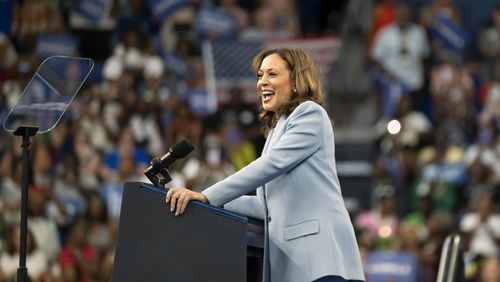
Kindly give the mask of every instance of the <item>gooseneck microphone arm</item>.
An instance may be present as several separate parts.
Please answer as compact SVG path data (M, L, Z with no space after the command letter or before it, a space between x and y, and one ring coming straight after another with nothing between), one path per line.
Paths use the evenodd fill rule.
M178 159L183 158L193 151L193 145L186 139L184 139L172 146L165 155L160 158L157 157L152 159L151 164L144 172L147 177L152 183L161 188L164 188L164 185L171 181L172 179L169 173L168 168L172 163Z

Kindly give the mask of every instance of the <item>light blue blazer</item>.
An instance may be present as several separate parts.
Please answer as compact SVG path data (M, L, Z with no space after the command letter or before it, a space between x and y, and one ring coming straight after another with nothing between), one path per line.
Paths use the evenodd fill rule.
M212 205L223 206L232 211L266 220L266 235L264 257L264 282L292 281L302 282L315 280L324 276L337 275L349 280L365 280L359 252L352 224L344 204L336 171L333 128L325 110L315 102L307 101L299 105L290 115L279 122L276 128L270 131L262 155L256 160L234 174L206 189L203 193ZM256 189L257 196L242 196Z

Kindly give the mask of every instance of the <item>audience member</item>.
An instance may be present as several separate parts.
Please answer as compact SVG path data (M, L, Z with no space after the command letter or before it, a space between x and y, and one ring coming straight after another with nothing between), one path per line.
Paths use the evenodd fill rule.
M201 151L201 158L190 158L186 163L183 169L183 173L186 179L186 186L193 190L200 192L203 188L214 184L222 180L235 172L235 170L228 159L227 154L224 149L218 136L214 134L209 134L204 138Z
M111 39L112 33L117 24L113 14L115 12L117 1L104 1L97 4L83 1L67 3L70 5L68 14L67 25L77 37L79 41L79 53L84 57L92 58L98 60L104 60L111 54Z
M456 54L462 54L466 46L466 35L461 26L462 21L461 13L457 5L451 0L434 0L422 8L420 14L420 21L428 33L433 58L438 58L443 55L451 53Z
M433 211L426 223L428 234L421 247L420 259L427 274L428 281L435 281L437 277L439 262L444 241L447 235L454 231L455 220L452 213L444 210Z
M242 30L246 28L248 26L249 22L249 16L246 10L239 6L238 1L234 0L220 0L220 8L235 18L238 26L238 30Z
M107 206L105 202L101 196L96 192L92 192L87 195L88 203L88 208L85 217L87 221L89 229L88 230L88 241L91 246L95 248L99 255L99 257L103 257L110 249L112 246L113 241L112 231L109 224Z
M371 210L360 213L355 220L355 228L364 229L369 232L374 248L379 249L390 249L393 242L397 235L400 222L398 215L396 213L396 191L395 187L387 185L380 185L374 188L375 200L372 206Z
M35 241L50 263L55 262L60 254L61 247L60 242L60 235L58 229L58 223L54 215L50 214L47 194L52 194L49 189L38 186L32 186L29 195L29 204L28 208L29 212L29 223L28 227L32 231Z
M22 2L19 12L15 36L18 48L22 51L29 51L34 49L36 45L36 41L39 34L50 33L54 34L59 33L65 30L66 26L58 3L50 0L27 0Z
M489 75L492 75L495 62L500 56L500 5L497 5L491 13L491 23L486 27L481 30L478 39L477 46L479 50L480 55L484 60L485 68Z
M7 245L5 250L0 252L0 281L15 281L17 274L19 264L20 246L19 242L20 232L20 227L17 225L10 225L7 229ZM26 263L28 278L32 281L50 281L52 276L50 273L50 263L43 251L39 248L37 243L33 236L32 232L28 230L27 235Z
M184 102L180 102L174 110L172 119L168 128L166 132L165 141L165 152L168 148L184 138L188 139L196 146L200 143L202 124L200 119L194 116L192 112L188 103Z
M20 223L21 190L22 176L22 165L20 159L15 157L11 154L5 153L2 159L2 174L0 190L0 201L2 208L3 220L8 224L14 225Z
M373 22L371 26L371 31L369 35L368 41L368 45L371 46L375 37L379 30L388 25L394 22L396 17L397 1L395 0L382 0L377 2L374 9Z
M89 228L87 223L82 217L73 224L68 232L65 243L62 249L60 257L60 262L62 273L62 281L94 281L98 278L99 257L95 248L88 243L88 232Z
M497 257L499 254L499 248L498 243L500 239L500 216L495 212L494 207L493 198L491 194L483 194L477 201L475 210L465 214L460 221L459 226L465 240L470 240L467 251L473 256L490 257Z
M16 64L18 58L18 54L13 45L9 37L4 34L5 33L0 32L0 82L8 81L8 80L12 79L11 75Z
M416 100L424 85L424 68L423 61L429 54L429 48L425 31L419 26L412 22L409 8L403 4L398 4L396 11L396 18L395 22L386 26L379 31L376 36L371 51L371 58L373 59L375 67L372 71L375 82L378 88L383 92L381 116L387 119L392 118L401 96L411 92L412 100Z
M123 190L123 183L130 181L134 181L145 180L146 176L140 176L145 169L145 166L139 173L137 169L138 165L136 160L133 155L128 154L120 155L120 159L118 163L118 167L116 171L105 176L104 180L99 189L100 195L104 200L108 209L108 215L111 221L118 221L120 215Z
M199 5L201 1L199 0L189 0L187 4L178 9L174 10L171 15L160 21L159 37L164 51L167 54L173 51L182 39L194 39L194 25Z
M441 210L445 210L451 212L455 211L456 189L441 178L443 168L436 164L431 163L422 168L422 174L417 180L411 188L409 205L413 211L417 209L422 198L429 197L432 211Z
M271 38L290 38L296 36L298 32L298 19L291 6L290 2L285 0L273 0L275 1L264 2L255 10L252 16L252 24L241 32L240 37L244 40L249 40L254 39L261 40Z
M115 148L109 153L104 157L104 169L102 172L105 179L115 178L119 177L119 170L122 163L122 158L130 158L137 166L133 173L142 173L146 168L149 164L149 158L145 150L141 146L136 144L133 135L131 127L126 127L121 131L118 142Z

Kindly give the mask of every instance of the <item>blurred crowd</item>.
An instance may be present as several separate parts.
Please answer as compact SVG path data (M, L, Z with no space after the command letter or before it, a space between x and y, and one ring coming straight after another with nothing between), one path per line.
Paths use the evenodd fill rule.
M380 120L375 124L378 148L372 176L372 208L357 215L354 222L359 231L359 243L365 251L378 250L397 250L414 253L419 261L419 281L435 281L444 238L451 233L459 233L463 241L467 281L500 281L499 257L500 229L499 199L500 185L500 103L499 81L500 65L500 3L480 3L493 6L479 16L474 9L460 10L460 1L440 0L429 1L417 8L414 0L404 4L389 0L383 0L375 5L372 29L368 32L367 70L373 82L372 94L376 96Z
M326 1L274 0L270 1L190 0L161 20L154 16L149 1L133 0L94 1L9 0L0 2L0 114L3 121L41 62L36 46L38 36L70 34L80 41L74 55L93 58L97 67L55 128L33 138L29 173L31 177L29 197L28 274L33 281L110 281L124 181L148 181L143 173L152 158L160 156L179 140L187 137L196 148L190 157L177 162L171 168L173 180L169 185L200 190L226 177L255 159L260 153L264 140L257 117L259 106L245 102L238 87L229 91L230 99L214 113L199 111L196 97L207 88L201 42L224 37L254 39L331 35L341 31L343 11L356 0L341 2L340 8ZM471 281L500 281L499 257L500 227L499 203L500 167L500 5L466 14L453 0L361 1L371 14L369 28L359 30L365 38L366 70L372 81L368 95L376 96L379 121L375 121L377 156L373 161L371 208L352 213L362 253L391 250L411 253L416 257L419 267L419 281L434 281L443 241L446 235L456 231L463 237L467 278ZM18 267L21 184L21 148L19 139L5 132L0 135L0 281L13 281ZM230 34L196 28L199 10L204 4L233 17L235 24ZM80 3L103 5L98 18L91 21L78 12ZM385 127L390 120L397 120L401 130L392 135Z

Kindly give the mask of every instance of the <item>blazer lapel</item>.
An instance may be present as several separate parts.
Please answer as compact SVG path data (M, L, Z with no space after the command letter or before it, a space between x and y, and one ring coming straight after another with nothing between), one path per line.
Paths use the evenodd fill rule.
M266 198L266 194L265 183L261 188L257 188L262 190L260 195L263 197L263 201L265 212L264 224L265 228L264 244L263 273L262 282L270 282L270 266L269 245L268 230L269 226L268 225L268 219L267 221L268 214ZM266 141L264 147L262 151L262 155L266 155L272 141L272 137L273 135L274 129L271 129L267 136Z
M273 133L274 133L274 129L271 129L267 136L266 141L264 145L264 147L262 151L262 155L265 155L270 146Z

